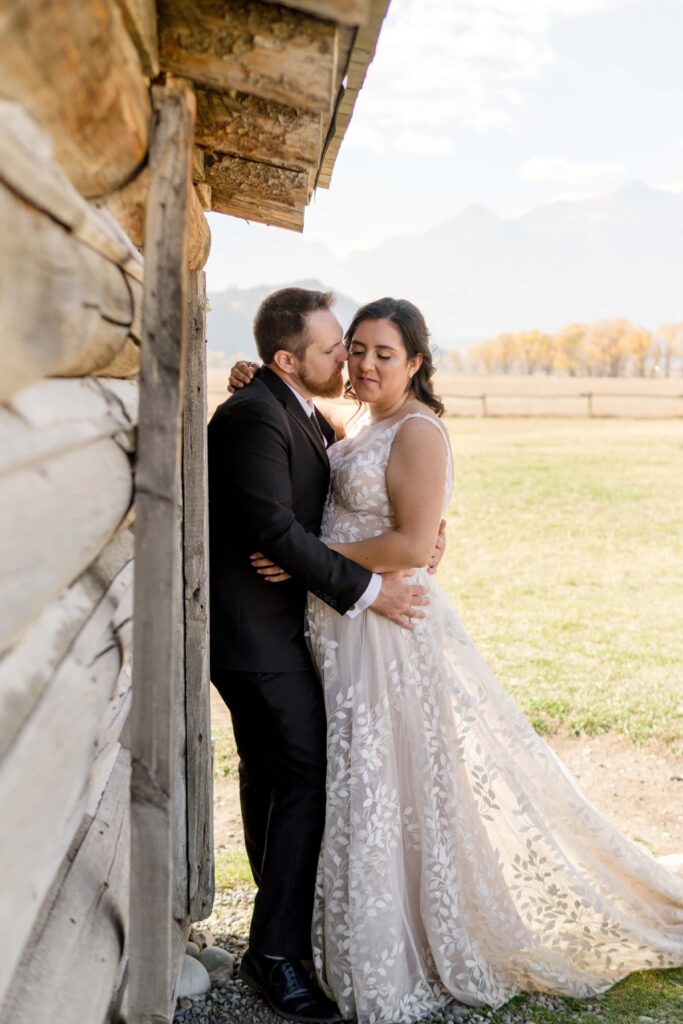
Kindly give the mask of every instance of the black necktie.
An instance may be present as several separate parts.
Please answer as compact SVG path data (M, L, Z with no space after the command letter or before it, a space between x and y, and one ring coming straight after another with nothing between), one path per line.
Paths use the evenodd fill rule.
M314 411L309 417L315 431L320 441L325 449L327 448L327 442L317 419L317 415Z

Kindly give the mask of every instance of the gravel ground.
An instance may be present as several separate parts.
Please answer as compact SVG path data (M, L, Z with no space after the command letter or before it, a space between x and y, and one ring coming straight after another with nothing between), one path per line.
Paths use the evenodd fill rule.
M239 960L246 947L254 890L249 884L217 893L213 915L200 926L210 929L218 945L235 955L235 976L231 982L214 985L209 993L192 1001L183 999L184 1006L178 1006L174 1018L174 1024L282 1024L282 1019L270 1011L257 995L239 981L236 976ZM583 1014L569 1013L561 1001L544 996L536 996L515 1002L515 1012L498 1011L495 1015L496 1024L534 1024L528 1019L533 1007L548 1011L565 1011L556 1017L558 1021L580 1021ZM455 1002L450 1006L423 1019L422 1024L473 1024L490 1020L493 1015L490 1010L469 1008ZM583 1005L583 1009L599 1018L601 1014L600 997L595 1001Z

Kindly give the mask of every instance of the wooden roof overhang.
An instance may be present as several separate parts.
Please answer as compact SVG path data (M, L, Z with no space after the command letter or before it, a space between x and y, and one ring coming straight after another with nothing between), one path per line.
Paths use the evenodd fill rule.
M389 0L288 0L284 3L243 0L158 0L158 52L149 52L150 71L170 73L192 81L196 95L195 154L193 177L205 209L299 231L303 229L304 212L316 187L329 188L334 163L372 56Z

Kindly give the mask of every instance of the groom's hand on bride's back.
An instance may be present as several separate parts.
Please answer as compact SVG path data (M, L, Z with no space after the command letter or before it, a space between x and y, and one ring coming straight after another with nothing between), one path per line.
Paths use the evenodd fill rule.
M231 369L227 386L227 390L232 394L239 390L250 383L259 368L259 364L245 360L240 360L233 365Z
M414 629L411 620L425 618L425 613L419 609L429 604L426 587L409 582L406 578L413 570L402 570L382 574L382 586L379 594L370 607L372 611L394 622L407 629Z

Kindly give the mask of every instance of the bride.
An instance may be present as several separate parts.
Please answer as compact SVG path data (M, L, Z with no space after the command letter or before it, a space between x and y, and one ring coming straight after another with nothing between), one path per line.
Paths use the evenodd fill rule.
M683 965L683 879L611 827L583 796L571 776L517 708L485 665L433 575L422 567L414 576L430 590L426 615L407 630L366 611L354 619L340 616L313 595L308 602L310 641L324 690L328 724L327 812L318 872L313 942L317 975L344 1015L365 1022L412 1022L455 999L469 1005L498 1007L523 990L582 997L602 992L633 971ZM406 300L382 299L360 308L346 334L350 387L366 411L349 435L329 449L332 477L321 537L332 548L377 573L426 565L453 486L452 455L440 417L444 409L432 389L433 368L426 325L420 311Z

